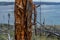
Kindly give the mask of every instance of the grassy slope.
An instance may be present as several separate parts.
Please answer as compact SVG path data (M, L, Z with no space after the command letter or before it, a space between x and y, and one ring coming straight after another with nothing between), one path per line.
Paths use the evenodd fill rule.
M3 24L1 25L0 23L0 28L1 30L2 28L3 32L0 30L1 31L0 34L0 40L7 40L8 38L7 34L2 34L5 33L9 32L8 31L8 26L9 25L5 24ZM10 28L9 29L11 38L14 37L14 32L13 25L11 25L9 26Z

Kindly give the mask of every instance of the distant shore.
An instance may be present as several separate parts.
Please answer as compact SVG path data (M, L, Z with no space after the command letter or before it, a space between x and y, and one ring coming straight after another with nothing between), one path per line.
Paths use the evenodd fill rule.
M60 2L34 2L34 4L46 5L60 5ZM14 2L0 2L0 5L14 5L16 3Z

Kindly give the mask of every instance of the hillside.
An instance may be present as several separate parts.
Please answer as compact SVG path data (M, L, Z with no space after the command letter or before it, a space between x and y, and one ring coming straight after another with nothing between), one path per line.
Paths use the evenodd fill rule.
M60 5L60 2L34 2L34 4L38 4L45 5ZM0 5L14 5L14 2L0 2Z
M14 2L0 2L0 5L14 5Z
M55 3L57 2L34 2L34 4L46 5L60 5L60 2Z

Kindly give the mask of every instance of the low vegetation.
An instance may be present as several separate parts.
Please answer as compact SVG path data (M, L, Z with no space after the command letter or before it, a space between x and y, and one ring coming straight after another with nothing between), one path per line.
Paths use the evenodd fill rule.
M12 40L14 40L14 26L12 25L7 26L9 25L7 24L0 24L0 40L8 40L9 38L8 37L8 33L10 35L11 39ZM10 33L7 32L10 31ZM8 28L9 28L9 29L8 30Z

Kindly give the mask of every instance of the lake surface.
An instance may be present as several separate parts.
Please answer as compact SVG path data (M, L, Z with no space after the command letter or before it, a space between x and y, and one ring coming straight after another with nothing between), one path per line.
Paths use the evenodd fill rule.
M60 25L60 5L41 5L41 9L42 17L42 24L45 17L45 23L50 25L57 24L55 25ZM8 23L8 13L10 13L11 14L10 19L10 24L14 24L14 5L7 5L9 6L5 5L7 6L3 5L0 5L0 23ZM40 7L38 7L37 10L37 21L40 22Z
M37 9L38 15L37 13L38 17L37 15L37 20L40 21L40 12L42 12L41 13L42 19L41 17L42 21L43 24L43 22L45 17L45 22L47 26L47 24L50 25L55 25L53 24L58 25L60 25L60 5L41 5L41 11L40 11L40 7L38 8Z
M14 5L5 5L7 6L3 5L1 6L0 7L0 23L8 23L8 13L10 13L10 21L9 19L10 23L10 24L14 24Z

